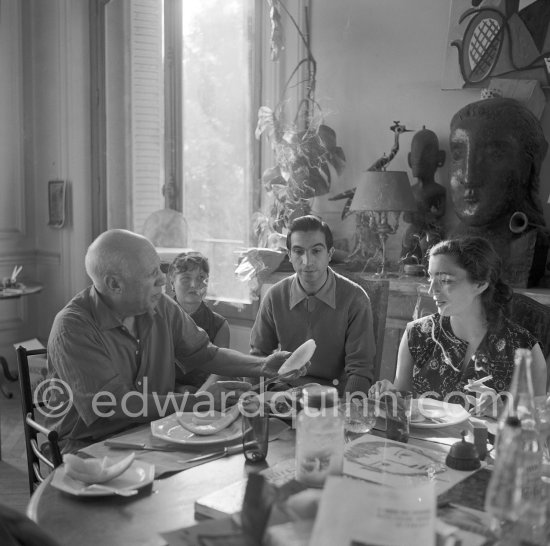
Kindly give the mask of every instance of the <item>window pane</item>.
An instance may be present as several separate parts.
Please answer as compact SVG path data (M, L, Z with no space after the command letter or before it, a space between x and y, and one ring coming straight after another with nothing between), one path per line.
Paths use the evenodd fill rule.
M248 296L247 287L234 278L235 251L249 245L248 235L250 223L252 176L252 119L251 64L252 41L251 37L253 0L184 0L183 5L183 196L183 212L188 222L189 246L208 255L211 266L209 296L216 298L246 300Z

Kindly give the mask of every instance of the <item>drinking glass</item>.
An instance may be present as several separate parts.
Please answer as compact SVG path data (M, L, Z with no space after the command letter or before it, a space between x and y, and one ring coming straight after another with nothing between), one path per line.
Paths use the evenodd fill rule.
M412 392L408 391L391 391L384 394L384 401L386 405L386 435L387 439L394 440L405 443L408 443L411 414L412 396Z
M269 417L268 406L259 399L258 396L250 396L242 399L239 403L242 416L242 430L243 434L242 439L243 448L245 459L249 462L255 463L264 461L267 455L268 449Z
M376 425L376 401L368 398L356 398L344 403L342 407L344 414L344 428L347 442L353 440L368 432Z

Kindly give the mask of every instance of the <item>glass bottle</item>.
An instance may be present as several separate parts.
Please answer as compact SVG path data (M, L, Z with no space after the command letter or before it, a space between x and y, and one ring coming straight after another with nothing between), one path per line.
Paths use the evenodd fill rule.
M508 540L507 544L515 544L519 532L517 524L520 514L522 500L521 496L522 470L521 460L523 448L521 437L521 425L519 419L514 416L508 416L499 434L501 448L497 457L485 497L485 510L491 517L491 529L500 540Z
M339 410L337 390L333 387L319 386L304 387L303 392L303 410L298 414L296 430L296 479L301 482L311 487L322 487L328 475L341 475L343 466L344 440L344 419L342 414Z
M516 463L520 470L518 486L521 490L521 516L518 524L521 528L522 537L534 544L546 544L544 533L546 526L546 497L542 479L542 446L539 433L539 425L535 402L531 370L532 357L530 351L526 349L517 349L515 355L515 366L509 398L502 418L513 417L519 419L521 432L520 436L521 454ZM506 457L506 448L501 443L503 437L501 429L497 438L496 449L496 462L497 466L500 457Z

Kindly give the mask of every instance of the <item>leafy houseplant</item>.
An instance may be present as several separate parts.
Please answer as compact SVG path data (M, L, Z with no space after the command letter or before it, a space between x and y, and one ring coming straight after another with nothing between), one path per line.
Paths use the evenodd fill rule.
M312 198L328 193L333 179L343 172L345 164L344 151L337 145L336 132L323 123L322 107L315 101L316 73L317 65L310 48L309 32L304 33L281 0L267 0L270 6L271 32L271 58L276 61L283 46L282 42L281 11L285 12L298 34L305 48L306 55L298 63L290 75L283 88L281 102L273 109L263 105L259 110L258 121L255 135L258 139L263 135L267 136L274 154L275 165L265 170L262 176L262 184L273 200L268 218L257 213L254 227L259 239L259 246L272 246L270 234L284 235L287 226L296 217L310 213ZM288 102L286 94L303 66L306 70L305 93L298 105L292 122L286 122L285 107ZM306 7L305 22L309 29L309 14Z

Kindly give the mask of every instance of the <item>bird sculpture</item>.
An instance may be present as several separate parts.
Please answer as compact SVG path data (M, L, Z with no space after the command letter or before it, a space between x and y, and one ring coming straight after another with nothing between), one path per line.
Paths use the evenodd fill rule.
M413 131L408 129L398 121L394 121L394 125L389 128L394 134L394 143L388 155L385 154L374 162L366 171L380 171L385 170L388 164L390 163L397 153L399 149L399 137L402 133ZM349 211L356 189L357 188L352 188L328 199L334 201L343 199L347 200L341 215L342 220L346 218L350 213Z

